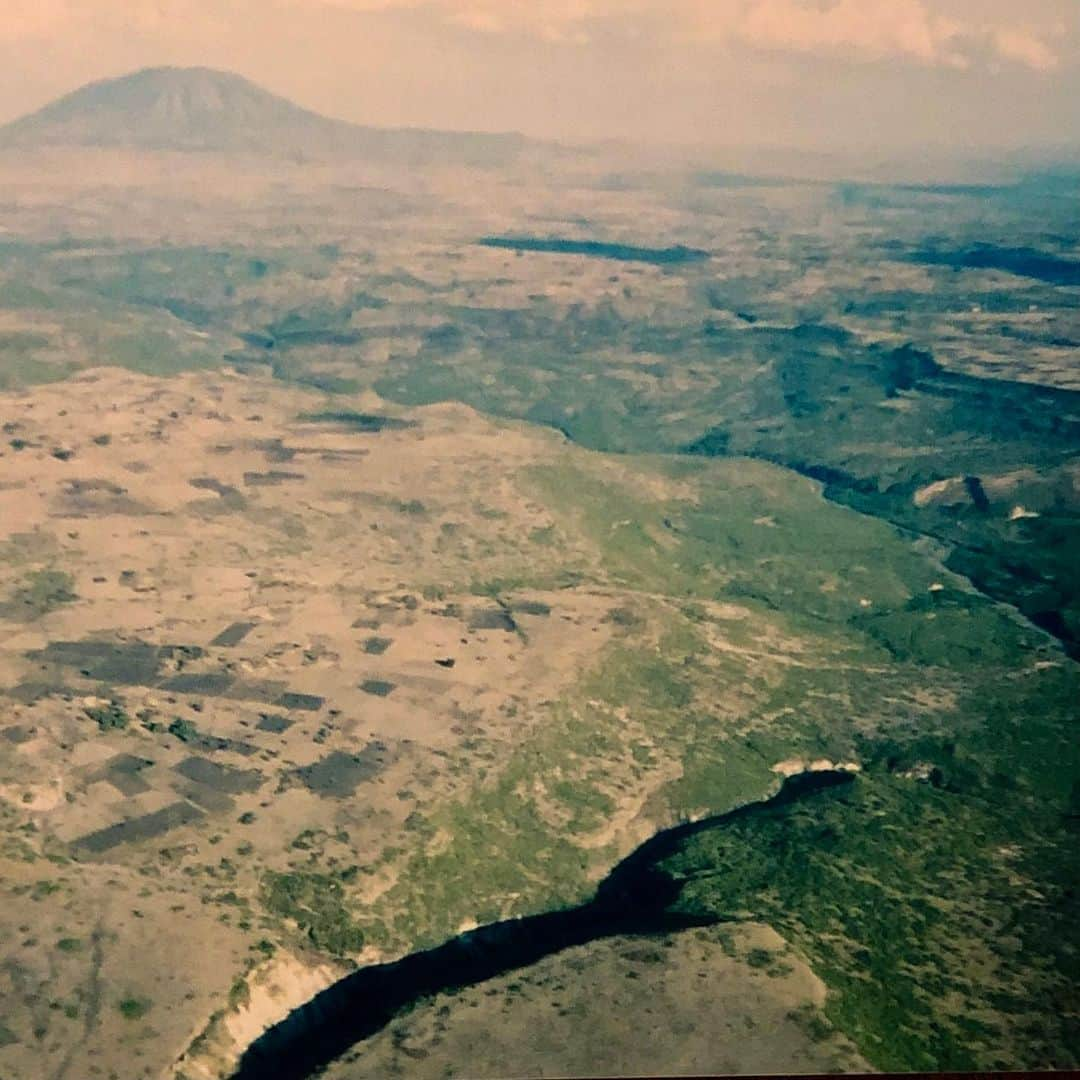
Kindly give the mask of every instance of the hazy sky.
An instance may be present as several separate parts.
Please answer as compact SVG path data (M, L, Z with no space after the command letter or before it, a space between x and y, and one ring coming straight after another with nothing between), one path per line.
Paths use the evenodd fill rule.
M961 148L1080 143L1080 0L0 0L0 120L7 120L89 80L156 64L203 64L235 70L312 108L361 123L515 130L547 136L612 136L723 144L908 147L925 143Z

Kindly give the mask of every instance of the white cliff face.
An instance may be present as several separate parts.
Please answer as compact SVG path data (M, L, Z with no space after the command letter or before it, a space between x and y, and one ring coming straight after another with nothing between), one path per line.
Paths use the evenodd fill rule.
M257 1040L262 1034L345 975L346 967L326 963L312 964L291 953L280 952L271 959L248 974L246 999L220 1016L211 1019L193 1039L190 1047L165 1074L165 1078L185 1077L189 1080L216 1080L234 1067L247 1047Z
M809 772L826 772L830 771L856 773L861 772L861 765L856 762L837 762L823 758L810 761L800 758L792 758L779 762L772 766L771 771L785 778Z
M966 490L963 477L958 476L931 483L916 491L913 497L914 505L921 508L931 505L949 505L969 502L970 498Z

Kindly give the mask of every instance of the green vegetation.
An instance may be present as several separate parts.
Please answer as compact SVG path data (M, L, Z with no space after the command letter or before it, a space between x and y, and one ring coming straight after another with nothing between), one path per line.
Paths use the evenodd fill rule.
M335 955L349 956L359 952L364 946L364 933L352 919L346 906L343 886L339 877L328 874L295 872L291 873L267 872L263 879L263 902L267 910L296 923L315 947Z
M1068 909L1065 883L1076 870L1062 815L1080 772L1076 749L1068 744L1076 674L1023 623L955 581L885 525L824 503L813 485L764 463L636 460L614 469L573 455L528 475L566 533L591 542L588 577L638 594L611 613L618 635L597 667L457 803L409 819L420 846L368 925L371 938L426 946L451 935L464 919L482 922L585 901L596 866L610 865L615 851L595 840L616 811L671 771L647 801L658 822L716 814L766 795L778 782L771 765L786 758L862 761L869 771L853 788L700 835L668 869L686 882L681 905L697 914L759 919L775 926L805 954L832 989L827 1015L880 1068L983 1068L1010 1061L1061 1063L1069 1022L1044 1021L1028 1052L1021 1040L1067 982L1073 932L1063 913L1039 933L1027 883L1037 879ZM1025 851L1021 885L1003 892L1001 849ZM1006 957L989 968L975 964L995 926L1004 936ZM771 975L783 972L775 954L747 958ZM483 742L471 748L468 772L487 759ZM634 475L648 477L651 498L635 495ZM1026 926L1022 947L1008 936Z
M124 998L117 1003L117 1009L126 1020L133 1021L143 1018L151 1009L152 1003L149 999L129 996Z
M181 717L175 717L168 725L167 732L182 742L186 743L195 741L199 736L198 727L191 721Z
M593 541L604 573L615 584L644 591L660 591L669 596L735 602L775 613L806 627L806 619L838 625L867 611L862 601L891 610L928 589L935 579L932 565L899 540L890 528L823 502L814 485L767 464L750 461L699 462L686 459L633 459L638 470L673 490L671 498L644 497L633 490L632 480L599 468L583 469L577 457L531 469L529 481L567 527Z
M774 958L774 954L768 950L761 948L753 948L747 954L745 958L748 965L753 968L758 969L768 968L772 963Z
M826 1011L831 1021L852 1037L874 1066L894 1071L1075 1067L1078 1030L1075 1016L1059 1005L1071 995L1080 973L1075 887L1080 862L1075 825L1065 814L1080 760L1066 722L1075 709L1076 678L1069 669L1056 668L1028 674L1021 684L1006 678L964 702L960 714L978 712L982 724L965 727L962 741L948 737L869 740L870 768L856 783L792 806L750 816L690 839L665 868L685 884L678 906L685 911L766 920L796 945L833 991Z
M466 918L484 922L584 901L591 894L591 873L612 863L613 851L609 843L596 844L619 804L639 797L650 776L677 762L683 778L660 783L653 800L661 822L700 812L719 813L766 795L777 783L762 743L739 737L742 725L728 725L705 703L716 678L697 628L652 601L643 606L640 636L614 644L571 696L551 707L490 778L475 785L467 798L412 823L424 848L410 860L379 913L389 925L371 927L373 935L389 932L395 940L432 944L446 937ZM819 753L821 744L811 725L801 717L776 742L789 747L805 743ZM643 743L651 747L648 764L642 757ZM475 773L476 748L470 751Z
M808 1004L790 1012L787 1016L800 1026L814 1042L823 1042L834 1034L835 1030L821 1014L819 1010L813 1005Z
M126 729L130 722L130 718L124 709L122 703L113 700L104 705L85 707L84 712L87 717L96 722L102 732Z
M250 1001L250 990L246 976L241 975L236 977L230 986L227 999L230 1009L236 1009L247 1005Z

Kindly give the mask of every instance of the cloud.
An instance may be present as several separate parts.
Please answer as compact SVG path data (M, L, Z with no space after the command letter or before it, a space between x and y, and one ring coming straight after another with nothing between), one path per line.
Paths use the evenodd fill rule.
M69 5L63 0L8 0L9 7L0 15L0 40L8 40L33 39L50 34L64 23L69 14Z
M864 59L876 60L901 57L927 64L964 66L965 60L960 48L964 27L956 20L931 13L921 0L839 0L824 6L807 4L798 0L766 0L739 6L738 15L727 25L731 34L746 44L762 48L803 53L848 53Z
M1024 65L1032 69L1048 71L1057 68L1061 62L1058 55L1039 37L1021 28L1003 27L994 31L993 40L995 51L1003 59Z
M448 23L490 35L521 33L534 35L548 40L587 43L589 39L586 27L599 20L632 19L655 12L660 8L659 0L290 0L302 5L319 4L365 13L407 10L429 15ZM686 0L672 0L677 7Z
M222 4L209 0L3 0L4 9L0 16L0 41L34 41L91 34L96 31L111 33L172 33L186 27L210 28L222 25L222 15L242 6L247 0L230 0Z
M987 5L966 0L290 0L299 4L319 3L362 12L410 10L486 34L532 34L548 40L586 44L599 24L626 28L647 20L651 30L669 38L796 54L818 54L865 61L904 60L930 66L967 68L980 56L992 56L1007 63L1045 72L1059 65L1059 57L1048 41L1047 20L1028 26L1001 21L1001 15L985 14ZM1028 0L1028 10L1053 12L1072 0Z
M343 10L372 15L402 12L487 36L528 35L552 42L585 46L602 31L647 34L656 42L830 57L861 62L904 61L925 66L972 68L986 61L1036 71L1051 71L1062 63L1062 50L1075 47L1080 31L1080 5L1074 0L1026 0L1024 7L995 0L260 0L265 10ZM168 33L210 26L251 5L251 0L6 0L0 20L0 40L15 41L81 34L91 27L116 32Z

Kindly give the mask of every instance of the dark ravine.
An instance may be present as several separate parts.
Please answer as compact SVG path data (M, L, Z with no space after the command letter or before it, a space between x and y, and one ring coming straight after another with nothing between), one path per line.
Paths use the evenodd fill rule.
M718 920L672 913L671 909L682 887L658 868L690 836L766 810L772 810L854 780L852 772L822 771L790 777L775 796L717 816L663 830L642 845L618 865L600 885L593 900L576 908L490 924L459 936L435 948L412 954L394 962L362 968L339 980L263 1034L244 1054L232 1080L254 1080L271 1076L278 1080L303 1080L316 1074L359 1042L376 1034L405 1010L437 993L469 987L531 964L566 949L609 937L631 935L654 935L714 923Z
M742 454L788 469L821 483L825 499L888 523L908 536L929 538L946 546L945 568L965 578L975 590L994 601L1012 607L1033 626L1057 639L1071 659L1080 660L1080 629L1075 619L1080 602L1079 579L1052 556L1055 548L1076 542L1080 527L1074 510L1051 516L1052 528L1020 543L1007 542L990 517L991 508L982 478L970 473L971 453L942 453L939 460L902 479L889 478L866 467L850 467L844 459L804 458L800 449L757 442L753 436L735 439L725 427L712 427L679 451L695 456L718 457ZM906 345L876 359L875 363L855 362L843 366L822 357L808 386L789 372L788 405L795 420L821 416L848 392L847 382L878 389L888 398L910 390L947 411L960 427L1005 447L1000 461L988 466L992 475L1029 467L1052 469L1066 465L1080 453L1080 391L946 370L927 352ZM912 509L912 499L919 486L955 475L961 476L972 505L972 516L963 526L956 518ZM1010 457L1009 447L1033 442L1039 453L1029 462ZM911 435L900 433L898 444Z
M905 519L894 512L886 499L876 498L865 482L840 475L827 476L822 473L830 471L761 454L760 458L821 482L823 497L839 505L885 522L912 539L930 539L944 546L947 552L942 562L946 569L965 579L975 591L993 601L1010 607L1033 627L1055 639L1070 659L1080 662L1080 637L1066 621L1063 611L1075 603L1067 587L1029 567L1017 565L1005 556L995 557L992 545L967 542L911 519ZM1024 591L1037 585L1058 607L1043 608L1029 603ZM971 479L981 486L977 477Z

